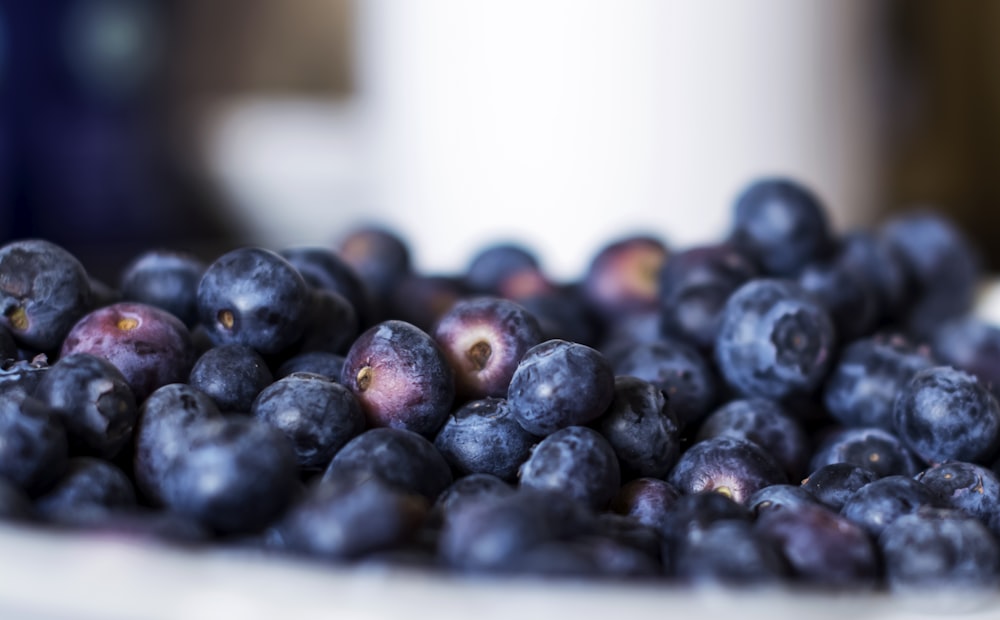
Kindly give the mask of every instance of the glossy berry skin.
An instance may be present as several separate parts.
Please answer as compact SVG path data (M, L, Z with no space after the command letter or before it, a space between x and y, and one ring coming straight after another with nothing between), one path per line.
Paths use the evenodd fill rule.
M994 472L982 466L966 462L954 461L932 466L918 473L915 478L933 492L943 507L957 509L980 520L995 535L1000 536L1000 480Z
M668 259L669 252L662 240L646 235L632 235L612 241L600 249L592 259L584 276L581 288L583 300L606 322L618 320L621 316L651 311L657 309L659 298L658 290L659 273Z
M343 355L320 351L314 351L296 355L282 362L275 372L275 379L283 378L295 372L307 372L324 376L339 383L345 359Z
M92 309L93 301L89 278L83 266L74 256L56 244L40 239L12 241L0 247L0 324L9 330L19 345L32 350L48 352L58 349L63 339L79 318Z
M149 305L132 302L122 302L97 309L81 318L70 331L63 342L60 355L64 357L79 353L86 353L106 359L116 366L128 383L137 401L141 403L148 395L161 386L186 380L195 359L194 345L189 330L178 318L166 311Z
M66 470L68 456L68 444L65 431L55 412L42 401L23 394L12 394L0 399L0 478L4 478L29 495L37 495L51 486Z
M811 393L819 387L832 364L836 337L833 324L826 310L796 284L785 280L760 279L749 282L736 291L727 301L716 343L715 356L720 370L728 385L742 395L781 399L795 395Z
M897 434L909 448L927 463L932 464L952 460L979 462L991 459L1000 443L1000 406L992 395L973 375L948 367L940 366L926 369L917 373L898 395L894 407L894 421Z
M455 471L461 475L476 473L490 474L509 482L513 482L521 465L528 459L532 448L540 439L520 427L506 399L486 398L468 402L451 413L434 440L434 444Z
M921 509L914 513L901 517L885 528L878 540L885 566L886 580L891 591L905 593L961 591L992 592L997 587L1000 568L1000 545L994 535L978 520L959 511L947 509Z
M476 252L468 264L464 276L464 282L469 290L477 294L500 295L503 282L509 277L519 272L539 269L540 265L537 257L528 247L516 242L498 242L489 245Z
M590 428L581 426L571 426L557 431L548 436L537 445L521 469L519 479L522 487L563 492L582 504L597 510L604 510L618 492L621 482L620 466L613 448L602 435Z
M495 297L479 297L459 301L440 318L431 333L443 352L455 375L456 391L459 397L470 399L506 396L511 379L518 364L528 350L542 341L541 328L536 318L520 305L512 301Z
M154 506L163 505L166 481L170 471L184 458L189 447L191 429L203 421L221 419L222 415L215 403L209 396L188 384L177 383L163 386L152 393L140 406L139 418L135 431L134 475L138 489L146 501Z
M360 335L347 352L340 380L358 399L370 427L386 427L410 430L426 437L433 437L446 419L455 397L454 374L439 346L427 333L406 321L388 320L373 326Z
M344 476L325 480L310 487L303 498L296 502L282 518L277 528L287 550L318 557L339 560L358 558L367 554L399 546L413 537L428 511L427 500L418 495L406 494L376 478L360 479L355 476Z
M888 476L874 481L861 488L848 499L841 510L841 514L876 538L890 524L901 516L915 512L922 507L933 507L938 505L939 501L932 490L910 476Z
M71 444L83 451L111 459L130 441L138 416L138 405L126 379L114 364L103 358L85 353L77 353L59 359L42 377L33 394L54 410L67 430Z
M72 524L94 519L98 515L117 508L128 508L136 505L136 493L131 481L121 469L104 460L87 457L79 457L70 460L66 472L55 485L35 501L39 516L47 521L66 524Z
M348 442L335 456L325 471L322 478L331 479L348 474L375 477L405 492L420 494L432 503L453 481L453 476L447 463L431 442L419 434L404 429L388 428L373 428L365 431Z
M703 351L713 348L721 323L722 311L729 296L742 285L759 275L759 267L744 254L728 243L697 247L674 254L664 266L659 276L659 288L661 319L661 327L664 333L687 340Z
M719 392L719 380L709 363L696 349L679 340L662 338L649 342L635 343L630 350L619 357L613 365L614 374L633 376L650 382L665 392L670 401L670 406L682 428L688 428L697 424L712 410Z
M198 311L199 320L216 345L233 343L248 345L264 355L279 353L294 344L302 334L308 309L309 288L302 276L289 262L276 253L262 248L244 247L229 252L216 259L204 272L197 289Z
M833 511L839 512L851 497L861 488L878 479L877 475L872 470L847 463L837 462L820 467L811 473L807 478L802 481L802 488L809 492L817 501Z
M233 416L198 421L185 431L186 448L182 458L176 459L163 478L162 499L167 509L192 518L220 534L258 532L280 515L290 502L297 474L293 449L279 431L252 418Z
M582 344L556 339L543 342L529 349L518 364L510 383L507 397L518 422L527 432L544 437L564 427L586 424L600 417L610 404L614 394L614 375L610 364L597 350Z
M198 258L186 252L154 249L146 251L134 258L122 271L119 284L122 300L142 303L158 307L175 315L190 328L198 321L197 296L198 284L207 265Z
M794 276L803 266L828 255L832 247L832 237L823 207L818 198L812 191L794 180L782 178L764 178L753 182L742 191L735 201L732 232L729 239L735 246L748 253L763 269L766 274L779 277Z
M935 356L942 363L963 370L972 374L997 397L1000 398L1000 327L977 317L969 315L946 321L934 331L930 343Z
M703 421L695 437L695 442L719 436L726 436L752 441L767 451L782 468L790 480L802 477L811 447L804 428L779 403L763 398L736 399L717 409Z
M283 249L279 254L296 268L311 288L329 291L343 297L356 312L360 325L368 325L372 317L371 294L353 267L339 255L331 249L315 246L302 246Z
M607 410L596 423L596 428L611 444L622 466L623 476L627 479L640 477L665 478L676 462L681 450L680 427L671 406L671 401L663 391L649 382L631 376L617 376L615 380L614 398Z
M663 529L664 515L671 509L681 496L679 491L671 484L662 479L645 477L633 479L622 485L618 492L611 502L609 507L614 513L626 516L633 519L646 526L658 531Z
M674 570L677 578L683 582L698 585L753 586L777 585L788 578L790 570L776 545L756 531L751 523L745 521L725 520L706 525L698 536L689 536L682 539L674 556Z
M816 587L839 589L869 589L875 586L879 571L877 549L867 533L862 528L843 517L820 506L802 505L793 509L769 511L760 514L755 524L756 531L777 545L791 568L794 579Z
M931 367L936 364L928 354L917 349L900 336L876 336L855 341L844 348L824 385L823 401L831 416L847 427L876 427L891 432L894 428L893 411L896 395L918 371Z
M767 486L787 482L783 471L773 458L756 444L746 440L720 436L695 443L684 452L667 480L683 493L691 494L710 490L722 494L743 505L756 491Z
M917 459L895 434L877 428L843 428L830 431L817 445L810 463L810 470L816 470L823 466L838 463L846 463L871 470L878 477L895 475L912 476L920 469Z
M307 373L294 373L289 376L279 380L264 389L253 402L250 412L254 417L281 431L294 448L299 469L305 471L324 469L339 449L365 429L365 419L360 406L353 394L345 387L321 376Z
M264 359L251 347L239 344L228 344L211 348L200 356L194 364L189 375L188 383L210 397L222 412L248 413L257 395L273 382L273 377Z

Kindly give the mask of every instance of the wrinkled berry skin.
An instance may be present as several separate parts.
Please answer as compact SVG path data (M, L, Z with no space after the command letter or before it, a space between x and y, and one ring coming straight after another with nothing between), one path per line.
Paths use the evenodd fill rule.
M123 300L137 302L158 307L175 315L190 328L198 321L197 298L197 287L206 267L205 263L196 257L185 252L166 250L149 250L136 257L122 271L119 287Z
M615 392L611 405L596 423L596 428L610 442L621 463L624 477L629 479L639 477L665 478L676 462L681 450L680 439L680 427L671 407L671 401L663 391L649 382L630 376L615 377Z
M45 240L31 239L10 242L0 248L0 323L9 330L19 345L32 350L48 352L56 350L77 320L92 308L93 301L89 278L83 266L74 256L59 246Z
M682 538L674 557L674 568L676 576L683 582L699 585L754 586L777 585L789 576L790 570L776 545L757 532L749 522L732 520L713 522L706 526L699 535Z
M730 242L756 260L766 274L779 277L794 276L803 266L828 255L833 245L831 231L822 206L817 196L795 180L780 178L763 178L748 185L736 199Z
M824 466L837 463L846 463L871 470L878 477L896 475L913 476L920 468L916 457L895 434L878 428L838 428L830 431L816 446L810 464L810 469L814 471Z
M779 404L764 398L734 399L708 416L699 428L694 441L699 441L718 436L726 436L749 440L764 448L782 468L790 479L799 479L803 474L811 446L802 425Z
M927 463L932 464L953 460L976 462L986 462L994 455L1000 440L1000 405L988 390L972 375L949 367L940 366L926 369L916 373L909 383L899 392L894 407L894 421L897 434L909 448Z
M50 406L59 417L67 430L71 442L84 450L109 459L117 455L130 439L138 416L138 405L126 379L114 364L100 357L84 353L77 353L59 359L42 377L34 392L35 396Z
M406 492L419 494L432 502L454 481L448 464L431 442L419 434L404 429L388 428L376 428L367 430L351 440L336 454L324 473L323 478L331 480L343 475L359 475L375 477Z
M861 488L878 479L877 474L870 469L847 463L837 462L820 467L811 473L807 478L802 481L802 488L809 492L817 501L833 511L839 512L850 498Z
M429 335L412 324L398 320L389 320L371 327L358 337L347 352L340 380L357 398L371 427L385 427L405 429L432 438L446 419L455 398L454 375L441 349Z
M660 272L659 287L662 332L686 340L703 350L709 350L714 344L721 323L722 311L729 296L742 285L759 275L759 268L740 251L727 243L693 248L673 255Z
M434 440L434 444L456 472L462 475L474 473L487 473L509 482L513 482L521 465L526 461L538 439L523 429L516 420L507 401L499 398L488 398L469 402L456 409L448 418Z
M668 481L683 493L690 494L706 491L714 491L722 494L743 505L756 491L767 486L787 482L783 471L773 458L755 443L742 439L720 436L695 443L684 452L669 476Z
M64 357L79 353L86 353L106 359L116 366L128 383L137 401L141 403L148 395L161 386L186 380L195 359L194 345L189 330L176 316L156 307L133 302L122 302L95 310L81 318L73 327L63 342L60 355Z
M279 353L295 343L302 334L308 309L309 288L302 276L289 262L276 253L262 248L246 247L234 250L221 256L208 266L198 285L197 294L199 320L216 345L232 343L248 345L264 355Z
M929 355L921 352L899 336L876 336L855 341L844 348L823 388L823 401L831 416L846 426L853 427L876 427L891 432L894 428L893 411L896 395L918 371L936 365Z
M54 486L36 501L37 510L40 517L51 522L70 524L94 518L95 514L106 512L110 509L131 507L136 505L136 495L134 487L124 472L107 461L88 457L79 457L70 460L67 471Z
M305 471L324 469L339 449L365 429L365 419L357 400L347 388L321 376L305 373L295 373L273 383L262 391L254 401L250 410L253 416L279 430L288 438L295 451L299 469Z
M716 401L719 390L719 380L709 363L699 351L683 342L673 339L660 338L652 341L636 343L615 361L613 368L616 375L630 375L650 382L665 392L670 400L670 406L682 428L688 428L696 425L710 412Z
M646 235L632 235L612 241L599 250L590 263L581 286L582 297L592 310L606 322L617 320L622 316L641 313L656 310L659 299L658 288L659 273L668 259L669 252L662 240Z
M0 399L0 469L0 478L5 478L29 495L36 495L44 491L62 475L67 465L68 455L68 444L65 430L54 411L42 401L22 394L12 394Z
M586 424L600 417L610 404L614 394L614 376L611 366L600 352L583 344L557 339L542 342L527 351L518 365L511 380L507 396L517 420L527 432L544 437L564 427Z
M740 394L781 400L792 395L810 393L820 386L832 363L836 336L829 314L797 285L789 281L769 279L757 279L749 282L736 291L725 304L722 324L716 342L715 356L720 370L727 383Z
M458 397L470 399L506 396L511 379L518 364L528 350L542 341L541 328L536 318L524 308L513 301L494 297L479 297L459 301L445 313L434 327L431 334L440 347L454 372Z
M613 448L602 435L588 427L572 426L557 431L543 439L534 449L520 471L520 485L524 487L562 492L594 510L604 510L618 492L621 482L620 464Z
M933 491L912 477L902 476L888 476L874 481L862 487L850 497L841 509L841 514L877 538L888 525L904 515L913 513L922 507L936 507L939 502Z
M791 567L793 576L798 580L821 588L852 589L875 587L879 571L877 550L869 536L863 529L845 518L818 505L802 505L793 509L768 511L760 513L754 527L762 535L777 545Z
M251 347L238 344L228 344L211 348L200 356L194 364L189 375L188 383L203 392L214 400L220 411L226 412L245 413L249 412L255 398L273 382L273 377L264 359Z
M325 480L310 487L303 498L294 503L276 526L287 551L336 560L357 558L373 552L397 547L413 537L428 512L428 502L422 496L404 493L376 478L362 478L348 475Z
M199 420L185 431L186 448L182 457L175 460L165 473L162 488L162 499L167 509L189 517L220 533L247 533L261 530L279 516L291 500L297 474L294 451L280 432L257 420L242 416Z
M915 478L933 492L943 507L957 509L982 521L995 535L1000 536L1000 478L991 470L973 463L954 461L933 466L920 472Z
M878 540L884 562L887 583L891 591L903 593L939 593L943 590L975 590L987 593L996 589L1000 570L1000 543L980 521L959 511L940 509L923 509L900 518L885 528Z

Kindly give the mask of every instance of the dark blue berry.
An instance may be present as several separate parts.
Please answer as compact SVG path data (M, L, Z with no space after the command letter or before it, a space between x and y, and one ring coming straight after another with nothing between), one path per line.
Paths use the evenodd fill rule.
M537 256L525 246L515 242L497 242L484 247L473 256L466 269L464 276L464 283L470 291L477 294L500 295L502 282L509 276L521 271L538 269L540 265Z
M870 469L847 463L837 462L820 467L811 473L807 478L802 481L802 488L810 493L817 501L833 511L839 512L849 499L861 488L878 479L877 474Z
M45 491L63 474L67 465L68 447L66 432L58 416L46 403L33 397L20 394L9 394L0 400L0 475L28 494L35 495Z
M138 302L158 307L173 314L191 328L198 321L197 296L198 284L207 265L198 258L185 252L155 249L146 251L137 256L122 270L119 286L122 300Z
M754 493L746 503L747 508L752 511L755 516L763 512L774 510L793 509L803 504L814 504L819 501L807 490L802 485L782 484L775 484L763 488Z
M912 477L894 475L881 478L862 487L850 497L841 509L841 514L876 538L889 524L902 516L915 512L918 508L926 506L936 506L939 502L933 491Z
M775 585L783 582L789 576L790 570L777 545L756 531L750 522L735 520L726 520L707 524L698 534L682 538L674 555L674 570L677 578L684 582L696 585L753 586Z
M625 478L645 477L662 478L666 477L676 462L681 450L679 425L671 405L671 401L660 388L644 380L628 376L615 377L614 398L607 410L596 423L596 427L613 447L622 466L622 473Z
M991 470L973 463L954 461L935 465L918 473L915 478L933 492L943 507L957 509L980 520L996 535L1000 536L1000 478Z
M334 381L340 382L345 359L343 355L322 351L313 351L296 355L282 362L274 374L275 379L280 379L296 372L307 372L324 376Z
M897 436L879 428L841 428L830 431L828 435L818 442L810 463L810 469L814 471L824 466L837 463L844 463L869 469L878 477L896 475L913 476L920 468L916 458Z
M226 344L210 349L200 356L194 364L188 379L189 384L209 396L216 404L220 411L227 412L248 413L257 395L273 382L273 377L264 359L250 346L238 344Z
M756 444L747 440L721 436L708 439L695 443L684 452L667 479L683 493L691 494L706 491L713 491L724 495L741 504L747 502L752 494L767 486L786 482L786 477L782 469L771 456Z
M36 500L36 506L39 516L47 521L64 524L82 523L110 510L130 507L136 505L136 493L131 481L121 469L103 460L87 457L70 459L66 472L54 486Z
M520 471L520 485L524 487L562 492L585 505L597 510L605 509L617 493L621 483L620 465L611 444L595 430L580 426L571 426L557 431L549 435L536 446Z
M513 482L521 465L529 458L532 447L540 440L522 428L515 418L510 405L506 400L498 398L487 398L468 402L451 413L434 440L434 444L455 471L461 475L476 473L491 474L509 482Z
M621 316L653 311L657 308L659 300L659 273L668 259L669 252L662 241L650 235L631 235L612 241L600 249L592 259L581 283L582 298L596 314L608 323L619 320Z

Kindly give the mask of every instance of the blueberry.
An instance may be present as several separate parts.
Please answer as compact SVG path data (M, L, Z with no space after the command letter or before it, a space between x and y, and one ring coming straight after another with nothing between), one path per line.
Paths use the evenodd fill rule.
M597 350L583 344L561 340L548 340L529 349L518 364L509 385L508 399L517 420L527 432L543 437L568 426L586 424L598 418L609 406L614 394L614 375L609 363Z
M1000 536L1000 478L991 470L973 463L954 461L932 466L918 473L916 478L935 494L943 507L957 509L980 520L996 535Z
M583 278L581 290L584 302L588 304L596 314L608 322L616 320L623 315L636 314L656 309L659 301L659 273L668 259L668 251L661 239L648 235L631 235L612 241L599 250L592 259Z
M37 513L47 521L64 524L72 524L93 519L95 514L103 513L116 508L125 508L136 505L136 493L131 481L122 470L103 460L87 457L70 459L66 472L50 490L36 500Z
M324 478L331 479L351 473L378 478L408 493L415 493L423 496L432 502L452 483L453 478L448 464L430 441L418 434L404 429L388 428L374 428L366 431L349 441L335 456L324 473Z
M559 491L596 510L604 509L616 495L621 483L620 464L610 443L596 431L588 427L572 426L557 431L547 436L534 449L520 471L519 478L522 487Z
M453 372L440 348L428 334L412 324L398 320L389 320L373 326L359 336L347 353L341 376L341 383L349 388L359 400L370 426L400 428L412 431L431 438L444 423L454 400L455 392Z
M877 300L879 322L894 322L900 318L912 294L903 254L883 236L869 230L855 230L844 234L841 238L837 253L837 262L850 266L863 272L874 286Z
M875 284L865 272L848 262L836 258L829 260L812 263L803 267L797 278L798 284L809 293L828 311L838 337L845 343L873 333L880 318L879 299Z
M861 488L878 479L877 473L868 468L841 462L820 466L802 481L802 488L810 493L817 501L833 511L839 512L849 499Z
M29 360L18 360L6 359L0 362L0 394L7 394L18 393L22 395L33 395L42 378L47 374L51 367L48 363L48 357L42 353Z
M61 358L42 377L34 392L35 396L51 407L57 414L67 430L71 443L105 458L114 458L130 440L138 415L138 407L131 388L118 368L105 359L85 353L78 353Z
M584 537L579 539L546 541L523 552L507 565L507 569L514 574L558 578L627 579L631 582L658 577L662 573L659 564L647 554L614 540L600 537Z
M22 394L12 394L0 399L0 475L28 494L37 495L51 486L63 473L67 465L68 447L66 432L57 415L47 404L33 397Z
M412 323L422 330L430 332L438 321L457 303L469 295L460 278L452 275L414 273L404 277L393 290L389 299L391 316L396 319Z
M411 258L409 248L399 235L385 227L377 226L366 226L352 230L341 239L336 248L339 256L352 267L362 282L371 292L378 302L387 300L401 279L411 272Z
M276 253L262 248L243 247L224 254L208 266L198 284L197 295L199 320L215 344L237 343L252 347L263 354L279 353L294 344L302 335L308 310L309 287L298 271L286 260Z
M508 241L492 243L477 251L470 261L464 273L464 281L467 288L474 293L490 295L502 295L501 286L508 277L522 271L539 269L540 265L537 256L528 247L516 242Z
M344 356L323 351L314 351L296 355L282 362L274 374L275 379L283 378L295 372L307 372L321 375L339 383L345 359Z
M920 370L899 393L895 402L893 418L897 434L910 449L926 462L932 464L952 460L982 462L993 456L1000 442L1000 404L973 375L948 367L941 366Z
M877 336L856 341L844 348L823 388L823 401L831 416L846 426L855 427L875 427L890 431L894 430L893 411L896 395L910 380L916 372L933 366L934 362L929 355L913 346L900 336Z
M829 314L810 296L794 283L782 280L758 279L743 285L729 298L723 311L723 319L716 343L715 356L722 374L728 384L740 394L781 399L797 394L811 393L821 385L831 365L836 336Z
M1000 545L994 535L978 520L959 511L939 508L921 510L901 517L885 528L878 540L885 566L886 580L890 589L895 592L911 594L952 590L993 592L997 586L1000 569Z
M404 493L375 478L362 479L351 475L326 479L310 487L303 498L293 505L277 526L286 548L291 551L336 560L353 559L378 551L399 546L413 537L427 513L427 501L421 496Z
M444 314L430 333L439 345L454 372L457 393L460 397L471 399L506 396L511 379L518 364L528 350L542 341L541 328L536 318L520 305L512 301L494 297L479 297L460 301Z
M280 432L257 420L241 416L196 420L184 433L185 449L182 457L174 460L163 474L161 490L163 502L167 509L192 518L213 530L225 534L259 531L278 517L289 504L296 477L295 456L290 445Z
M524 430L518 423L508 402L499 398L487 398L466 403L451 413L434 440L434 444L455 471L461 475L473 473L488 473L510 482L516 479L518 470L528 458L534 445L538 442L538 438Z
M180 319L166 311L149 305L132 302L122 302L95 310L81 318L72 328L63 341L60 356L65 357L78 353L87 353L106 359L116 366L128 383L137 401L141 403L148 395L161 386L186 380L196 357L190 332Z
M935 507L939 502L934 492L912 477L894 475L878 479L860 488L846 501L841 510L841 514L876 538L892 522L904 515L913 513L919 508L925 506Z
M612 500L609 507L614 513L624 515L634 519L644 525L661 532L664 526L664 517L678 500L681 496L679 491L671 484L662 479L645 477L633 479L621 486L616 496Z
M714 346L721 322L723 309L729 296L742 285L759 275L759 268L740 251L728 243L697 247L674 254L661 270L659 283L662 332L687 340L702 350L709 350Z
M549 340L555 339L564 340L590 346L596 344L599 337L599 327L594 317L580 301L576 290L571 287L561 287L515 299L537 318L542 329L543 338Z
M93 301L89 278L84 268L74 256L61 247L48 241L34 239L9 242L0 248L0 323L9 330L19 345L38 351L56 351L77 320L92 308Z
M209 349L196 360L189 375L188 383L210 397L222 412L249 413L255 397L273 382L273 377L264 359L250 346L239 344L227 344Z
M826 465L837 463L846 463L871 470L878 477L894 475L914 476L920 468L916 458L895 434L877 428L841 428L830 431L818 444L813 454L809 468L814 471Z
M735 201L733 224L730 241L758 262L766 274L781 277L793 276L805 265L827 256L832 249L833 241L823 206L813 192L794 180L782 178L762 178L746 186Z
M119 284L122 300L142 303L158 307L171 313L176 316L190 328L198 321L197 294L198 284L206 268L206 264L198 258L185 252L170 250L148 250L135 257L122 271Z
M804 427L778 403L764 398L749 398L734 400L716 410L703 421L695 437L695 442L719 436L726 436L752 441L768 452L782 468L790 479L797 479L803 475L810 447Z
M944 322L931 335L930 344L936 358L943 363L965 371L976 376L996 397L1000 398L1000 327L974 316L964 316Z
M684 452L667 479L684 494L712 491L722 494L741 504L747 502L752 494L764 487L786 482L786 476L774 459L758 445L747 440L721 436L708 439L695 443Z
M0 522L15 521L28 522L35 518L34 508L29 497L22 489L0 476Z
M750 523L753 518L749 510L723 494L712 492L701 492L688 495L682 495L659 519L656 525L663 540L662 556L667 574L674 572L677 552L686 539L703 537L706 530L714 523L733 520Z
M682 539L675 554L674 565L675 574L681 581L695 585L754 586L773 585L783 582L791 571L777 546L754 529L752 524L746 521L726 520L708 524L695 536L689 536Z
M671 406L671 401L663 391L649 382L630 376L615 377L613 400L607 410L596 423L596 427L612 446L620 461L624 478L646 477L665 478L678 459L681 450L679 424Z
M719 381L708 361L694 348L678 340L662 338L649 342L637 343L626 353L617 359L613 367L615 375L630 375L650 382L665 392L670 401L670 406L682 428L694 426L710 412L716 401Z
M331 249L315 246L301 246L283 249L279 254L296 268L310 287L331 292L343 297L356 312L359 325L369 325L373 320L372 295L354 268L342 257Z
M316 351L343 354L359 333L360 320L354 307L344 296L328 290L314 289L308 293L302 337L286 352L292 355Z
M252 404L250 411L253 416L279 430L285 435L294 448L299 469L306 471L323 469L346 443L365 429L365 419L358 401L346 387L321 376L307 373L295 373L275 382L262 390Z
M433 512L442 522L465 507L491 498L507 496L516 492L517 487L494 475L485 473L473 473L458 478L439 495L433 507Z
M819 501L807 490L802 485L782 484L775 484L763 488L754 493L745 504L756 516L765 511L788 509L793 509L803 504L814 504Z

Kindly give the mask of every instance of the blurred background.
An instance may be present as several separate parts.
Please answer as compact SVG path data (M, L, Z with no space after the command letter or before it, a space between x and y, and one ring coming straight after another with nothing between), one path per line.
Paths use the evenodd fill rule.
M123 261L150 245L184 249L208 256L238 244L332 244L352 227L373 221L390 225L411 241L418 268L443 271L462 269L476 248L491 240L517 238L535 247L554 276L578 275L601 243L634 231L653 232L677 247L717 239L726 232L732 198L755 175L787 173L815 188L839 229L868 225L917 204L943 208L978 243L990 268L1000 267L1000 244L994 243L1000 195L1000 39L1000 4L986 0L953 3L924 0L848 0L832 3L791 0L625 0L477 0L282 0L0 0L0 238L46 237L74 251L97 276L113 281Z

